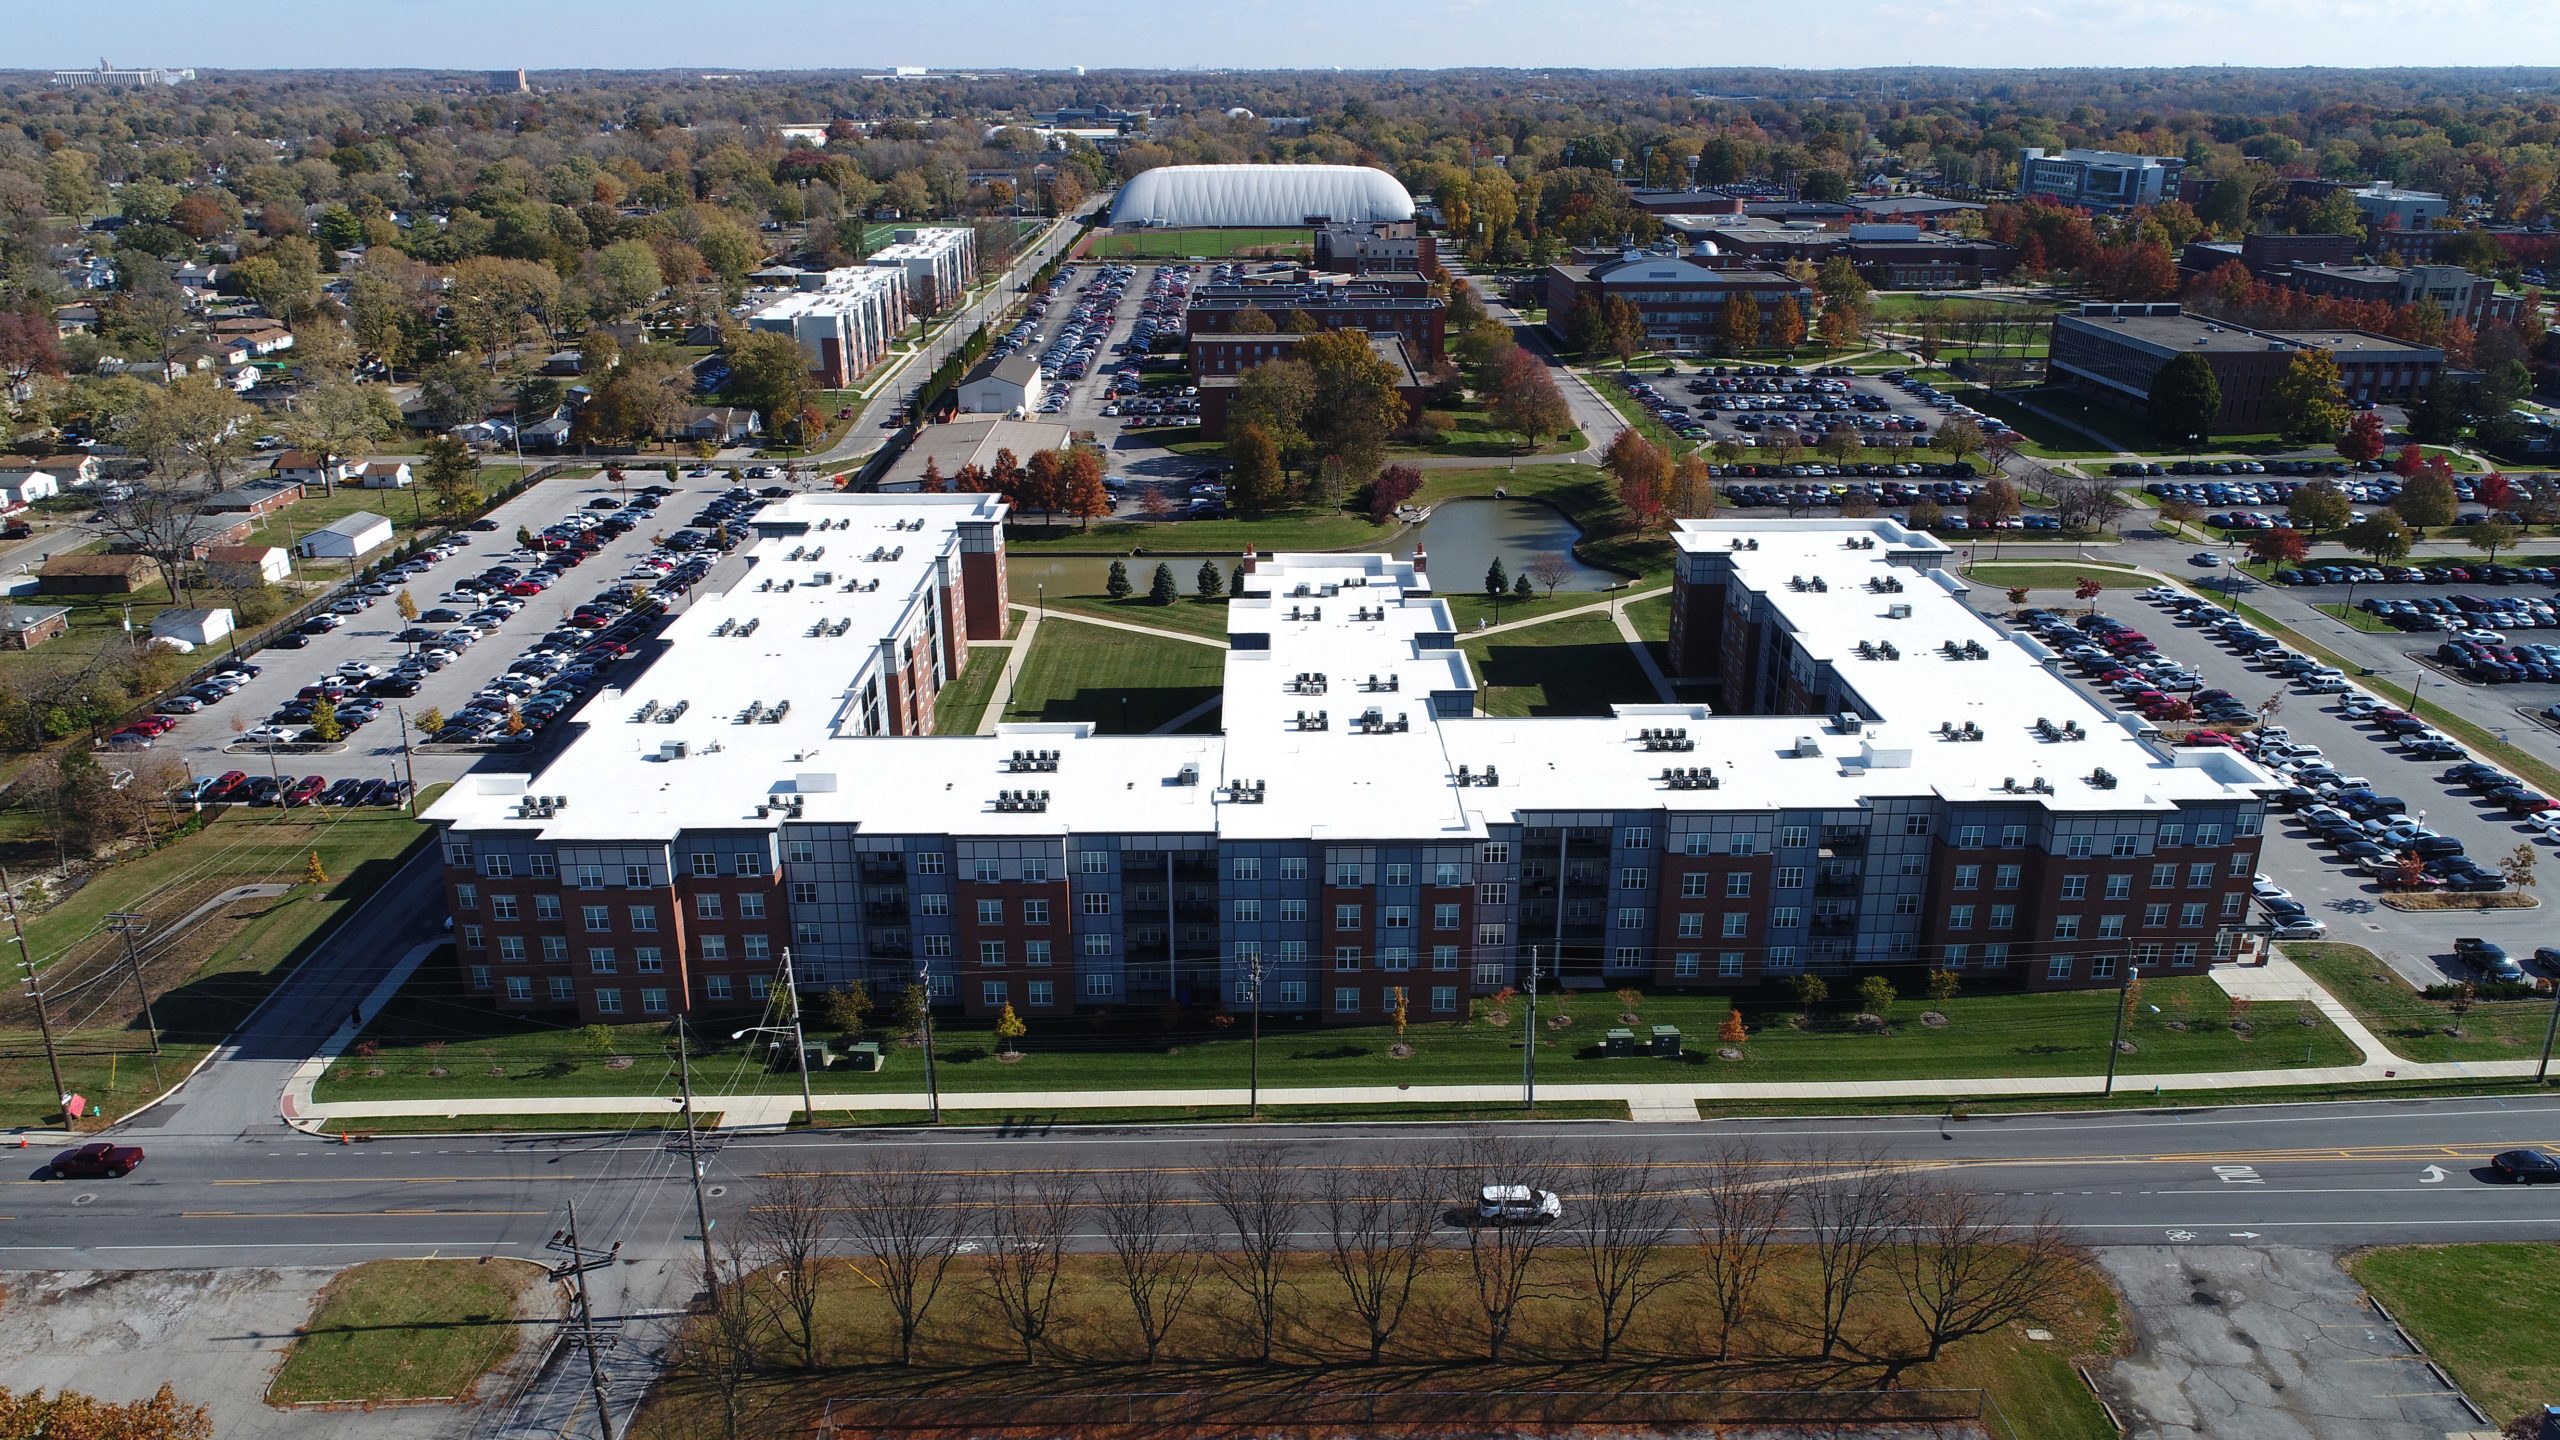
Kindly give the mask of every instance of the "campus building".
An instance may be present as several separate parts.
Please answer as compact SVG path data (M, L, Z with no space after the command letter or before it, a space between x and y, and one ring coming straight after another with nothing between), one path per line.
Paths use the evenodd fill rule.
M1313 229L1313 268L1320 271L1360 275L1381 273L1429 276L1438 270L1436 238L1423 232L1415 220L1346 222L1318 226Z
M1358 280L1335 283L1312 281L1302 284L1204 286L1196 291L1184 314L1186 344L1204 335L1231 334L1247 311L1258 311L1278 328L1285 328L1295 315L1304 315L1319 330L1355 329L1368 333L1392 333L1400 338L1412 363L1425 371L1436 367L1445 353L1446 302L1394 278L1380 283Z
M909 310L919 316L936 315L964 299L977 267L976 232L966 227L901 228L893 233L893 243L867 256L865 266L893 269L907 277Z
M1854 223L1843 229L1831 229L1809 222L1775 223L1746 216L1662 216L1663 229L1690 245L1690 254L1732 269L1749 266L1780 267L1799 261L1819 266L1834 257L1846 257L1864 282L1878 291L1971 288L2003 278L2017 265L2018 249L2005 243L1932 229L1916 221Z
M1775 269L1725 267L1716 253L1667 255L1633 250L1611 260L1553 264L1544 273L1542 291L1550 331L1570 342L1575 335L1577 311L1615 296L1632 304L1642 319L1650 350L1703 354L1722 349L1727 306L1737 303L1755 305L1760 312L1760 334L1771 334L1779 301L1793 298L1800 318L1810 323L1816 309L1813 289Z
M747 319L752 328L790 335L800 347L814 378L829 388L846 388L878 362L906 325L911 314L905 269L855 266L820 272L798 272L799 289L767 304Z
M1193 338L1188 349L1193 386L1198 390L1200 435L1209 441L1226 438L1230 407L1245 373L1260 365L1289 358L1305 336L1293 332L1250 334L1203 334ZM1374 331L1367 336L1374 351L1394 374L1408 424L1421 418L1429 386L1426 377L1418 371L1400 335Z
M2244 920L2270 777L2235 751L2175 747L2059 676L2052 653L1976 614L1941 542L1886 520L1684 521L1675 532L1673 667L1708 697L1571 718L1487 718L1448 603L1431 596L1427 555L1252 555L1230 614L1219 734L1101 735L1086 723L999 726L991 735L926 737L881 715L870 680L1003 632L1001 500L985 496L799 496L763 513L725 586L698 589L654 665L592 702L587 730L538 775L473 773L434 804L463 989L501 1008L609 1020L760 1005L789 957L800 986L913 984L969 1015L1132 1006L1261 1009L1347 1024L1461 1016L1469 999L1526 982L1733 989L1792 976L1949 967L1975 986L2042 989L2116 985L2127 963L2192 974L2230 953Z
M2020 151L2019 199L2041 199L2096 212L2124 212L2178 197L2184 159L2077 148L2049 151L2037 146Z
M2139 415L2148 408L2151 383L2170 360L2181 354L2201 355L2212 369L2223 399L2214 434L2247 434L2270 429L2273 387L2299 351L2313 347L2330 351L2338 366L2344 398L2352 402L2397 403L2416 398L2444 365L2444 351L2358 330L2268 331L2191 315L2172 303L2088 303L2056 315L2051 324L2048 370L2050 381Z

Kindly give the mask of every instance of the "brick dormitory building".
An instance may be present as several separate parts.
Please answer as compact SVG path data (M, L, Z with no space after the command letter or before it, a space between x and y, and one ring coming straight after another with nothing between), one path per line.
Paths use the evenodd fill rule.
M2173 358L2187 353L2201 356L2212 369L2223 401L2214 434L2244 434L2269 430L2275 383L2302 350L2325 349L2336 362L2347 401L2397 404L2416 398L2445 364L2444 350L2359 330L2271 331L2188 314L2176 303L2090 303L2056 314L2051 324L2048 373L2051 382L2139 415L2146 410L2152 381Z
M695 592L655 663L595 698L582 734L538 774L474 773L434 804L463 989L501 1009L611 1020L758 1007L779 982L787 949L800 987L927 984L952 1009L981 1017L1012 1003L1029 1018L1127 1005L1249 1006L1331 1022L1380 1023L1401 995L1415 1018L1456 1018L1471 998L1526 982L1734 990L1810 971L1836 977L1943 965L1975 987L2053 989L2114 985L2126 964L2192 974L2231 954L2244 920L2270 777L2226 748L2173 748L2060 677L2049 651L1975 614L1940 542L1885 520L1685 521L1676 531L1673 667L1706 698L1576 718L1486 718L1448 603L1430 597L1426 555L1288 554L1257 558L1231 606L1221 734L1116 736L1079 724L1004 725L989 735L932 736L880 714L873 683L896 666L948 675L960 638L1002 634L1001 501L986 496L797 496L760 515L728 581Z

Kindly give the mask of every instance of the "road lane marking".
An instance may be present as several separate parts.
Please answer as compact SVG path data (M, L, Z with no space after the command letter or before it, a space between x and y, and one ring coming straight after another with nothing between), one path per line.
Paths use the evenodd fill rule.
M497 1210L409 1208L370 1211L305 1212L233 1211L183 1211L176 1217L183 1220L262 1219L318 1219L519 1216L548 1215L549 1210Z

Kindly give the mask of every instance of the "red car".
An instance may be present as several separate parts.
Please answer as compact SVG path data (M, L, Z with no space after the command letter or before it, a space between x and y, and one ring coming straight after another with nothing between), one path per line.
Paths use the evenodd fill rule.
M120 1178L143 1162L144 1152L140 1147L115 1145L103 1142L94 1142L56 1154L50 1165L50 1175L56 1179L81 1178Z
M212 800L230 800L240 798L248 789L248 777L244 771L233 770L219 776L205 798Z
M304 778L285 791L281 803L284 807L294 807L310 804L325 790L327 782L323 776L313 775Z
M158 715L148 715L137 719L123 728L156 737L174 728L177 722L173 717Z

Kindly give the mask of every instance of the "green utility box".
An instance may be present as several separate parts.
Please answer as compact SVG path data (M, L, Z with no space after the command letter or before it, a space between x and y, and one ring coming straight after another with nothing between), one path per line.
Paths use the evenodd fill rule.
M883 1054L878 1042L862 1042L851 1046L845 1058L848 1068L856 1071L875 1072L883 1069Z
M1638 1054L1634 1031L1626 1028L1612 1028L1606 1032L1604 1054L1610 1058L1633 1057Z
M1675 1058L1682 1054L1682 1033L1677 1027L1668 1025L1653 1025L1651 1029L1651 1054L1656 1057Z

